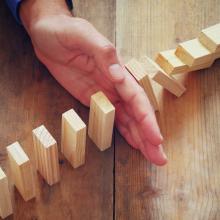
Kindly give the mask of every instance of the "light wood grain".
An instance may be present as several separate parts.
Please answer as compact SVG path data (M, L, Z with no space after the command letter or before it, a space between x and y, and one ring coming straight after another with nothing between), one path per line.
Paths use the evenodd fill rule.
M33 141L34 149L36 160L36 165L37 169L39 172L50 186L60 181L60 169L58 161L58 149L56 140L53 137L49 132L44 125L41 125L33 130L32 132L33 136Z
M33 177L33 172L32 165L29 158L23 150L21 146L18 142L15 142L7 147L8 156L12 175L13 182L25 201L28 201L34 198L36 195L35 185Z
M4 219L13 213L12 207L11 196L9 190L8 179L1 167L0 168L0 217Z
M174 76L169 75L161 69L159 65L148 57L145 56L141 58L141 59L143 66L146 71L151 77L154 81L161 85L161 86L167 90L171 93L178 97L180 97L186 90L186 89L183 84L173 77Z
M89 119L88 134L89 136L96 145L101 151L103 151L107 149L111 146L114 122L115 114L115 108L110 101L105 95L103 92L98 92L91 96L90 107Z
M182 73L187 72L189 71L189 67L183 62L175 55L175 49L170 49L172 50L168 50L160 52L159 52L155 60L158 65L168 74Z
M156 97L154 93L153 87L152 84L152 80L146 71L142 64L135 59L134 58L125 64L125 65L127 69L133 76L144 90L149 99L150 102L152 106L155 111L158 111L159 109Z
M220 64L218 59L210 69L182 75L175 77L184 82L187 88L186 94L177 99L168 92L158 87L157 96L159 102L160 112L157 116L165 140L163 144L169 160L168 164L164 167L156 167L148 163L139 152L129 147L120 135L116 135L116 149L115 186L116 190L115 197L115 219L120 220L134 219L143 220L174 220L178 219L211 220L218 220L220 213L220 188L220 166L219 162L220 152L219 144L220 140L219 130L220 126ZM174 48L181 42L194 38L204 28L219 22L220 18L220 6L219 1L180 1L168 0L150 1L140 0L136 1L130 0L121 0L117 2L116 23L116 44L126 60L147 55L154 58L158 52Z
M200 42L196 37L195 39L186 41L182 43L179 44L175 52L175 54L179 59L190 67L192 67L204 64L205 63L209 63L213 58L213 53L212 53L205 47Z
M64 155L74 168L76 168L84 164L85 162L85 158L86 138L86 125L73 109L71 109L62 114L62 121L61 146L61 150Z
M220 51L220 23L217 24L209 27L208 27L202 30L199 36L199 41L207 48L213 53L219 53Z

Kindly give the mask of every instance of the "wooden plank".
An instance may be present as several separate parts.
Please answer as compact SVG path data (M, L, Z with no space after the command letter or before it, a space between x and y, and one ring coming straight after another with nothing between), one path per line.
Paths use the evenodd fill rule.
M8 179L1 167L0 168L0 217L3 219L7 217L12 214L13 214L13 212L11 198L8 183Z
M15 142L7 147L8 157L9 158L10 166L12 174L13 181L16 187L21 195L25 201L28 201L32 199L36 196L34 179L33 178L33 171L31 163L28 157L24 151L23 150L21 146L18 142Z
M207 48L203 46L197 38L196 39L190 40L179 44L175 52L175 54L176 56L190 67L197 66L206 63L211 62L212 58L213 60L212 54Z
M98 92L91 96L90 107L89 122L89 126L88 131L89 136L101 151L105 150L111 146L112 139L112 135L114 123L115 112L115 108L108 99L103 92Z
M160 108L160 112L157 117L164 139L163 145L169 161L165 167L157 167L149 163L140 153L129 146L121 135L117 134L115 141L116 146L115 151L115 219L120 220L134 219L143 220L155 220L200 219L215 220L219 218L220 178L219 149L220 137L219 131L220 125L219 115L220 109L220 86L219 82L220 70L220 64L218 59L211 68L196 74L180 74L175 76L179 81L183 80L187 87L187 92L179 99L162 90L158 85L156 92ZM116 43L126 60L136 57L140 57L146 54L153 58L158 52L171 48L175 48L178 43L196 36L203 27L220 21L220 4L216 1L162 1L151 1L141 0L137 1L117 0L116 23Z
M175 54L175 50L167 50L169 51L165 51L158 53L156 60L156 63L168 74L177 74L190 72L198 70L205 69L211 67L214 61L219 55L217 54L213 54L211 59L208 62L197 65L190 67L181 61Z
M183 62L175 55L175 49L170 49L172 50L168 50L160 52L159 52L155 60L158 65L168 74L172 74L179 73L189 72L189 67Z
M64 155L74 168L76 168L84 164L85 162L85 158L86 138L86 125L78 115L73 109L71 109L62 114L62 124L61 145L61 150Z
M220 23L217 24L212 26L211 26L202 30L198 38L201 43L213 53L219 53L220 51Z
M4 1L0 1L0 25L1 29L0 40L0 92L0 105L0 164L7 172L9 180L11 177L9 170L6 150L5 148L9 143L18 139L22 141L25 151L29 156L31 161L34 161L33 143L31 133L32 129L43 123L53 135L57 143L61 143L61 114L73 107L87 125L88 123L89 110L62 88L42 64L38 60L34 54L33 47L23 28L18 25L8 9ZM14 208L13 220L38 219L45 219L49 220L60 219L80 219L113 220L113 181L114 141L111 148L107 151L100 153L92 142L87 138L86 159L86 164L78 169L73 170L72 167L62 154L59 155L62 178L61 182L51 187L38 175L35 177L37 198L34 202L25 202L17 193L12 197ZM90 21L100 32L114 43L115 33L115 0L92 1L76 0L74 2L76 15ZM73 74L77 73L76 69L71 71Z
M152 83L151 79L150 78L141 64L137 60L133 58L128 62L125 65L128 70L134 77L140 85L144 90L149 99L150 102L154 110L157 111L159 110L159 108L157 100L153 90Z
M39 172L43 177L49 185L51 185L55 184L60 181L60 171L58 157L58 152L57 143L56 141L49 132L44 125L42 125L32 131L33 137L34 148L36 157L36 166Z
M151 76L152 79L158 83L164 88L176 96L179 97L186 91L186 88L172 76L167 74L161 69L159 65L149 58L147 57L142 57L141 60L147 73Z

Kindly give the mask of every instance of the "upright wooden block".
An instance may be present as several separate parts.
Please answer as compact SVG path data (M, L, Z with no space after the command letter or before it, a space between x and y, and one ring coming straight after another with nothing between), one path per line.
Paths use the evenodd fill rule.
M190 67L201 65L205 63L211 62L212 59L213 61L213 55L207 48L202 45L198 39L193 39L179 44L175 52L176 56Z
M163 87L176 96L179 97L186 91L186 88L173 77L172 76L167 74L161 69L159 65L149 58L147 57L143 57L141 60L144 66L144 67L153 80L160 84Z
M134 77L140 85L144 90L149 99L150 102L155 111L156 111L159 109L157 100L155 94L153 90L152 83L150 78L143 67L142 64L135 59L132 59L125 65L128 70Z
M111 146L113 128L114 122L115 112L115 108L104 94L103 92L98 92L91 96L90 107L89 122L89 126L88 131L89 136L101 151L103 151Z
M1 168L0 166L0 217L3 219L7 217L13 213L11 198L8 183L8 179L7 177Z
M220 23L218 24L217 24L202 30L199 36L199 40L207 49L213 53L220 53Z
M85 162L85 158L86 138L86 126L85 124L78 115L73 109L70 109L70 110L62 114L62 125L61 146L61 150L64 155L74 168L76 168L84 164Z
M167 74L173 74L187 72L189 71L189 66L187 65L178 58L175 54L175 49L170 50L164 51L163 51L159 53L158 54L155 61Z
M8 157L9 159L12 176L14 183L19 192L25 201L27 201L35 197L35 186L34 182L32 166L30 161L28 157L18 142L15 142L7 147Z
M52 185L56 183L60 180L60 173L58 157L58 152L57 143L56 141L45 127L46 126L42 125L32 131L33 135L33 140L36 159L36 166L39 172L44 178L49 185Z

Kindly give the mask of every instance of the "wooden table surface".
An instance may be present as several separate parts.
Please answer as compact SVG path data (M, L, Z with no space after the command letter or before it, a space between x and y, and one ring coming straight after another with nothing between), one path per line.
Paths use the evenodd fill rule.
M160 112L157 117L165 139L164 146L170 162L165 167L157 167L147 162L139 152L132 149L115 130L112 147L104 152L100 152L90 140L87 140L86 163L83 167L73 170L60 152L61 182L50 188L37 173L35 177L37 188L37 199L26 203L10 183L12 194L14 210L14 215L7 219L45 219L108 220L112 219L129 220L174 220L216 220L220 218L220 61L216 61L210 69L196 72L185 75L181 78L187 87L187 92L179 99L157 86L157 93L160 104ZM83 106L66 92L53 78L42 64L36 59L29 39L23 28L17 25L5 5L4 1L0 1L0 164L11 180L6 151L6 146L17 140L21 143L32 161L34 160L31 130L44 123L60 145L61 121L61 113L73 107L87 124L89 110ZM75 0L76 14L89 20L106 36L115 44L126 62L131 57L140 57L144 55L155 56L158 51L174 48L180 42L196 37L201 29L220 22L220 0L190 0L186 1L164 0Z

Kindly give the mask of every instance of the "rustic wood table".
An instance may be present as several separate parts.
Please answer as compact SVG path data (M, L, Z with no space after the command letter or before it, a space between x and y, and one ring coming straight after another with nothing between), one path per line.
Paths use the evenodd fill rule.
M60 153L61 182L53 187L49 187L38 174L34 175L37 185L37 199L26 203L10 183L15 214L7 219L31 219L48 220L52 219L101 220L115 219L134 220L142 220L155 219L170 220L176 219L185 220L220 220L220 61L216 61L210 69L196 72L185 75L181 78L187 87L187 91L181 98L177 98L158 87L157 94L160 101L160 112L157 117L165 139L164 147L170 161L165 167L157 167L148 163L140 153L132 149L115 130L112 147L104 152L100 152L88 138L87 142L86 163L83 167L74 170ZM41 124L45 125L60 144L61 122L61 113L73 107L87 124L89 110L68 94L53 78L38 60L35 55L29 39L23 28L16 23L5 5L4 1L0 1L0 164L10 177L10 173L6 151L6 146L17 140L21 143L32 161L34 160L31 130ZM139 57L147 54L152 57L159 51L174 48L180 42L196 37L201 29L220 22L220 0L201 1L195 0L182 1L168 0L101 0L75 0L75 9L76 14L89 20L106 36L115 44L126 61L132 57Z

